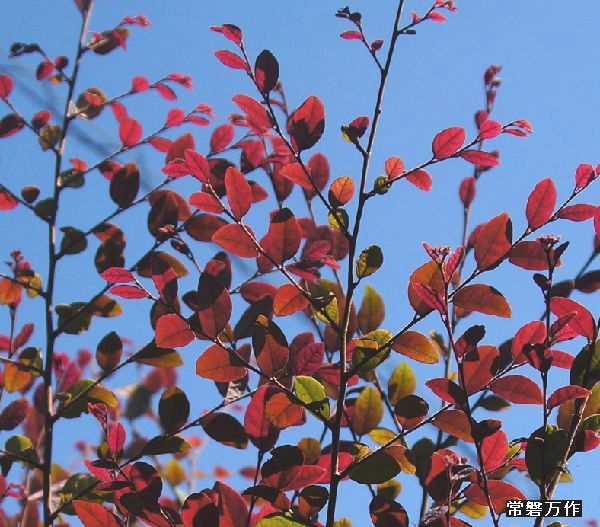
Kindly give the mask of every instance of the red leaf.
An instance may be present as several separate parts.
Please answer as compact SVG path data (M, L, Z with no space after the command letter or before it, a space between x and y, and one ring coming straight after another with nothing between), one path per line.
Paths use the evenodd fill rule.
M245 413L244 426L250 440L261 452L266 452L274 446L279 436L279 432L270 422L265 413L265 406L268 399L279 390L271 385L263 385L253 395Z
M246 229L251 236L254 237L252 230L247 226L244 228L236 224L227 224L217 230L212 237L212 240L226 250L238 256L248 258L253 258L257 256L257 248L244 229Z
M217 492L219 497L219 527L245 527L248 512L245 500L237 491L221 481L217 481L212 489Z
M493 383L490 388L496 394L510 402L517 404L543 404L543 395L540 387L531 379L522 375L509 375L500 378Z
M479 128L479 136L483 139L489 139L493 138L497 136L501 133L502 125L498 122L494 120L485 120Z
M548 258L544 249L540 242L537 240L527 240L518 243L510 252L509 261L513 264L524 269L537 271L548 270ZM551 258L553 254L553 249L551 252ZM560 266L560 261L556 263Z
M181 518L184 527L219 527L219 510L208 489L199 493L193 493L186 498L181 511Z
M307 166L312 180L317 188L321 191L324 189L328 182L330 177L330 167L327 159L322 153L315 153L308 161ZM311 189L304 189L305 196L309 199L312 199L316 192L311 185Z
M585 221L594 217L598 207L592 205L586 204L578 204L576 205L569 206L562 208L558 214L559 218L578 222Z
M225 186L227 198L233 215L237 220L241 220L249 211L252 203L252 192L249 184L243 174L233 166L226 169L225 178Z
M31 123L34 128L38 130L44 127L51 119L51 115L49 111L43 110L36 113L32 118Z
M179 137L179 138L172 142L169 148L165 159L165 163L169 163L174 160L179 158L182 159L184 158L184 153L186 149L194 150L195 146L195 142L194 138L190 133L186 133Z
M265 250L276 263L282 263L291 258L295 255L300 247L302 236L301 227L290 209L284 208L277 211L272 218L270 224L267 235L267 240Z
M268 130L272 127L272 121L265 108L257 101L251 97L244 95L235 95L232 99L239 108L246 113L249 123L260 132L264 132Z
M580 386L572 385L559 388L548 398L547 404L549 410L566 402L575 400L580 398L584 398L589 396L591 392L587 389Z
M508 214L502 213L484 224L478 234L475 246L475 259L480 270L485 270L495 267L504 258L511 246L512 238L512 223Z
M581 189L586 188L596 176L596 172L591 164L581 164L576 168L575 179L575 189Z
M213 132L210 139L210 148L211 152L220 152L227 148L233 139L235 134L235 128L230 124L223 124L225 125L218 126Z
M161 137L154 137L149 140L150 145L158 151L161 152L168 152L169 149L172 143L173 142L169 140Z
M279 174L291 181L299 185L306 190L310 191L313 190L313 185L311 182L311 180L302 166L298 163L291 163L286 165L280 169ZM307 169L308 172L308 166Z
M483 388L492 380L497 368L497 360L499 356L499 350L494 346L479 346L464 354L463 363L463 372L464 384L461 378L461 384L469 396Z
M435 136L432 145L432 150L434 158L439 159L443 159L454 155L461 147L465 141L466 135L464 128L460 127L452 127L443 130Z
M139 299L147 297L147 293L142 289L136 286L124 285L119 285L111 288L109 291L113 295L128 299Z
M7 75L0 75L0 98L6 99L11 94L13 87L13 81L11 77Z
M183 123L185 119L185 114L183 110L177 108L171 109L168 113L167 118L165 124L166 127L170 127L177 126Z
M386 160L385 165L385 171L387 176L389 180L394 180L398 178L398 177L405 172L404 165L403 161L398 157L391 157Z
M13 135L19 131L24 127L24 120L15 114L8 114L0 120L0 138L8 137Z
M172 89L172 88L164 84L160 83L156 85L155 84L155 88L164 99L169 101L173 101L177 99L177 97L175 93Z
M105 280L110 283L129 283L134 281L135 279L132 273L125 269L118 267L112 267L101 273L101 277Z
M183 157L190 172L195 178L204 183L209 183L211 173L209 164L205 157L191 149L186 149L184 152Z
M526 209L526 215L530 228L536 228L542 226L549 220L552 215L557 199L557 192L553 181L550 177L538 183L528 198Z
M43 60L45 61L40 62L36 70L36 80L43 80L49 77L53 72L55 68L52 62L48 60Z
M223 212L223 207L219 200L212 195L205 192L196 192L191 195L189 199L189 204L201 210L208 212L219 214Z
M306 345L296 354L294 365L294 374L299 375L312 376L323 364L325 350L323 342L314 342ZM294 342L293 341L292 346L293 348Z
M110 449L113 453L117 453L121 451L125 445L126 437L126 433L124 428L121 423L114 423L111 427L107 437L108 445Z
M446 378L436 378L430 380L425 383L432 391L436 395L446 402L454 404L462 404L464 401L464 392L456 383Z
M199 302L198 311L198 315L203 333L212 338L216 338L225 327L230 319L232 310L232 302L228 290L218 278L206 271L201 274L198 285L198 298Z
M349 40L363 40L363 38L360 32L356 31L346 31L340 34L341 38Z
M240 294L245 301L251 304L258 302L267 296L273 298L278 290L273 285L263 282L250 282L243 285L240 289Z
M524 325L518 330L511 344L511 355L517 364L526 362L526 358L523 353L523 349L526 345L539 344L545 342L546 336L546 324L541 321L534 321Z
M310 148L315 145L322 135L325 127L325 114L323 105L319 98L315 96L310 96L295 110L288 121L287 130L291 137L293 148L299 152Z
M282 373L287 365L289 357L289 348L285 336L278 325L263 315L259 315L254 325L252 333L252 344L257 363L263 373L270 377Z
M305 295L300 292L297 287L292 284L285 284L280 287L275 296L273 306L274 313L278 316L287 316L304 309L309 306L309 302Z
M596 234L596 236L600 237L600 207L598 207L594 216L594 227Z
M441 13L437 11L432 11L427 15L427 19L432 20L432 21L441 23L447 21L447 18Z
M132 79L132 84L131 91L136 92L141 92L145 91L149 88L150 84L147 78L141 76L137 76Z
M508 442L506 434L502 430L497 430L496 432L483 438L481 447L481 451L483 462L483 468L488 473L498 468L504 463L508 448Z
M11 210L18 206L18 202L9 192L4 190L0 190L0 211L4 211Z
M261 93L267 94L274 89L279 78L279 65L276 59L270 51L264 50L258 56L255 63L255 77L258 88Z
M142 129L140 124L137 120L133 119L128 119L121 122L119 128L119 136L121 141L124 146L129 147L136 145L141 138L142 133Z
M126 107L118 101L114 101L116 102L111 103L110 108L118 122L121 123L129 119L128 113Z
M194 334L190 328L188 323L177 314L167 314L160 317L156 323L155 338L157 346L165 348L173 348L185 346L194 340Z
M209 28L213 31L223 34L228 40L232 41L239 46L242 41L242 33L239 27L232 24L224 24L221 26L212 26Z
M420 169L415 171L414 171L407 174L406 179L420 189L427 192L431 189L432 185L432 181L431 177L427 171Z
M219 50L214 52L215 56L225 65L233 69L238 69L247 71L248 68L244 59L236 54L230 51L226 50Z
M100 504L88 501L78 500L73 500L73 507L75 512L85 527L121 527L121 523L114 514Z
M579 335L586 337L590 342L594 339L596 327L594 319L590 312L583 306L577 302L568 298L560 297L552 297L550 301L550 308L553 314L558 317L562 317L576 311L577 315L569 322L568 326Z
M411 283L410 287L429 308L437 311L443 314L447 312L447 308L441 295L433 288L427 285L418 282L416 283Z
M467 150L461 153L461 157L467 161L477 166L485 168L492 167L496 166L500 164L499 158L490 153L482 151L476 150Z

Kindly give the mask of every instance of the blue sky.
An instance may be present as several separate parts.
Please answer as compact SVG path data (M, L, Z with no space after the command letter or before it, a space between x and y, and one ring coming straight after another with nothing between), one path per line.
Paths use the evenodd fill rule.
M431 138L446 126L463 126L473 134L473 113L483 105L482 73L491 63L504 66L494 118L504 122L527 117L536 131L526 140L503 135L492 144L501 151L502 165L482 177L472 219L474 225L505 211L511 215L516 233L525 228L524 209L528 193L541 178L554 177L561 198L571 191L575 167L581 162L599 162L597 123L600 113L597 32L600 4L582 0L571 6L540 1L459 1L447 24L423 23L415 36L401 37L390 77L369 180L383 173L383 162L391 155L398 155L411 167L429 158ZM315 149L328 155L334 177L345 175L358 176L358 153L340 137L339 126L360 115L372 115L378 78L370 58L358 43L341 40L338 33L352 28L332 15L342 6L328 1L253 2L225 1L214 3L184 0L176 2L103 0L94 12L92 30L112 28L124 15L147 14L153 26L134 30L126 53L119 50L106 57L89 56L82 67L79 88L98 86L111 96L127 89L134 74L154 79L174 71L193 75L195 86L191 93L180 89L177 107L190 108L201 101L213 105L221 123L236 109L230 98L239 93L253 94L245 75L222 66L213 55L214 49L232 49L229 42L207 28L229 21L242 27L251 57L267 47L277 58L290 107L294 107L311 94L318 94L326 108L326 133ZM378 243L384 251L385 265L370 281L383 294L387 304L386 329L397 330L413 315L406 301L406 282L411 272L426 259L420 242L456 245L460 240L461 208L456 195L460 180L471 172L469 164L453 160L432 169L433 189L427 195L408 184L399 184L383 198L369 201L359 246ZM16 76L14 101L26 115L54 106L62 108L62 91L33 79L35 64L31 59L6 59L11 42L39 42L50 56L73 54L80 16L70 2L28 1L12 4L0 21L0 70ZM528 272L505 266L485 278L509 298L515 315L509 321L488 319L487 343L499 344L540 313L539 295ZM26 184L38 184L47 195L51 182L51 154L38 152L30 135L25 131L0 143L0 180L16 190ZM112 210L105 179L94 172L83 190L66 192L61 222L87 228ZM0 214L2 258L13 248L20 247L36 268L45 268L42 231L21 207L9 214ZM119 320L99 321L85 337L63 337L58 348L71 354L81 347L95 348L96 342L112 328L142 344L152 335L146 316L134 304L124 303L125 313ZM59 272L59 303L90 297L103 283L90 268L94 250L66 259ZM559 491L564 498L583 498L586 516L600 514L600 502L591 480L599 460L597 452L573 460L574 483ZM557 279L571 278L590 253L593 228L588 224L559 224L552 227L572 243ZM351 8L362 12L366 36L388 41L395 1L350 3ZM131 115L139 119L148 131L159 127L171 106L151 92L126 103ZM196 412L211 405L214 390L193 375L193 362L203 347L194 344L188 348L181 383L195 393L191 404ZM142 206L127 214L119 223L129 229L127 256L131 263L149 247L150 239L144 228L147 210ZM107 111L100 119L77 127L96 141L118 147L115 119ZM367 498L363 489L345 483L339 511L361 524L368 521L365 501L357 508L355 497ZM162 156L147 148L122 159L139 162L148 185L161 181ZM526 434L540 412L514 407L504 416L514 423L507 429L511 438ZM223 447L209 447L199 464L208 471L215 456L229 456L241 464L252 464L254 453L234 456ZM40 301L24 307L21 323L31 319L39 323L33 342L42 345ZM93 164L99 155L84 141L70 143L68 152ZM62 434L80 433L94 441L95 432L88 417L85 427L72 423L64 425ZM415 488L405 480L400 500L414 514ZM206 150L211 129L193 129L199 150ZM422 13L430 4L419 0L407 0L406 21L412 10ZM600 307L598 296L574 296L597 314ZM114 379L114 387L136 382L137 376L132 370ZM435 367L420 368L413 364L421 379L442 375ZM213 256L214 247L196 245L201 263ZM249 221L259 221L273 204L258 206ZM598 192L592 188L579 202L598 203ZM305 212L297 191L290 202L300 216ZM59 447L58 458L68 465L76 458ZM285 320L284 327L292 334L305 326ZM425 332L440 326L429 320L418 327ZM0 317L0 334L8 331L8 316ZM194 188L187 182L177 182L185 196ZM236 265L238 283L248 268ZM419 394L430 397L421 384ZM485 319L473 316L471 324ZM565 382L560 372L555 382ZM254 176L265 183L264 174Z

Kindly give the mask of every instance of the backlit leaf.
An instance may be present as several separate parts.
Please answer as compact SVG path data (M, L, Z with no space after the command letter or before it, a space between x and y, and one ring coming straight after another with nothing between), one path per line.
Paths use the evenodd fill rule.
M279 326L263 315L259 315L253 327L252 338L253 349L255 354L258 365L263 373L269 376L273 376L282 373L288 363L289 355L289 350L287 341Z
M432 145L432 150L433 154L436 159L443 159L452 156L460 149L464 142L466 137L466 131L461 127L452 127L443 130L435 136Z
M368 433L378 425L383 416L383 404L381 395L377 389L368 385L361 392L354 405L352 417L351 421L354 432L360 436Z
M257 256L258 252L255 244L250 237L255 237L249 226L242 227L237 224L227 224L219 228L212 236L213 241L229 252L238 256L246 258L253 258Z
M505 318L510 318L512 313L509 304L501 293L491 286L483 284L472 284L464 287L455 294L453 299L455 306L459 307L467 311L475 311L489 315L493 315Z
M512 223L508 214L502 213L484 224L479 233L475 245L475 259L480 270L486 270L494 267L504 258L511 246L512 240Z
M397 352L422 363L431 364L436 364L439 360L439 356L435 347L429 338L422 334L414 331L407 331L398 337L392 344L392 349Z
M552 215L557 199L557 191L554 183L551 178L546 178L536 185L529 197L526 208L526 215L530 228L536 228L546 223Z
M520 404L543 404L543 395L540 387L531 379L522 375L507 375L495 381L491 386L491 390L496 394L513 403Z
M185 346L194 340L194 334L190 328L188 323L178 315L174 314L166 314L159 318L156 327L156 342L158 346L166 348L173 348Z
M236 364L236 359L232 357L230 353L218 345L212 345L203 354L199 356L196 362L196 374L201 377L210 379L219 382L233 382L245 376L247 369L241 364Z

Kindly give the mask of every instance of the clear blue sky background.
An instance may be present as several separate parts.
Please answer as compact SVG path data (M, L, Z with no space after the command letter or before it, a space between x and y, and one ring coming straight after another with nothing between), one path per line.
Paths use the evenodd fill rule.
M561 198L572 190L574 169L580 162L599 162L597 122L600 115L597 28L600 6L589 0L568 5L537 0L457 1L459 9L446 24L427 23L419 27L418 34L400 40L386 96L370 177L381 175L386 157L399 154L410 167L429 158L431 138L442 128L459 124L473 133L473 112L482 107L482 72L492 63L503 65L502 80L494 117L503 122L525 117L532 122L536 133L526 140L503 135L492 144L501 150L502 165L482 177L473 216L474 225L504 211L511 213L516 233L525 228L524 205L533 186L544 177L554 177ZM229 22L242 26L251 57L267 47L278 58L290 108L316 92L326 107L326 132L317 149L329 157L333 176L358 175L359 159L355 150L340 138L339 126L360 115L372 115L378 75L361 45L338 38L350 26L333 15L343 5L328 1L253 2L223 1L216 3L182 0L176 2L103 0L96 5L91 29L110 29L125 15L146 14L153 24L148 30L134 29L126 53L119 50L107 57L91 56L83 64L79 87L98 86L111 96L127 89L134 74L154 79L174 71L191 74L196 84L192 93L179 89L179 107L190 108L199 102L212 103L222 123L235 108L230 98L237 93L253 94L245 75L221 66L212 51L232 47L222 37L208 30L208 26ZM384 268L370 281L387 299L386 329L397 330L413 315L405 299L408 275L426 259L420 242L456 245L460 240L461 210L456 187L471 167L459 160L432 169L433 189L427 195L407 184L399 184L384 198L370 201L360 246L378 243L386 254ZM51 56L73 54L80 17L70 1L52 2L30 0L9 5L0 21L0 69L16 77L14 101L27 116L41 109L62 108L62 90L33 79L35 65L30 58L6 59L11 42L39 42ZM540 298L528 272L505 266L485 278L508 296L514 311L513 320L488 320L487 343L499 344L540 313ZM26 184L37 184L47 196L51 183L51 153L40 153L27 130L0 144L0 180L15 190ZM88 228L113 209L104 178L94 172L83 190L67 191L60 218L63 223ZM22 207L0 217L2 258L18 246L41 274L46 266L42 225L34 225ZM86 337L62 337L58 349L71 353L82 347L92 348L105 333L113 329L143 345L151 335L150 325L134 303L124 303L125 313L120 319L96 321ZM69 302L88 298L103 285L91 268L92 249L61 264L58 302ZM575 483L559 487L562 498L583 498L586 517L600 515L600 503L594 478L599 459L597 451L572 461ZM589 223L555 225L571 244L558 279L571 278L589 255L593 229ZM214 402L213 388L193 375L193 363L203 347L196 343L185 350L186 364L181 371L181 385L190 390L194 415ZM367 37L388 39L396 2L361 2L349 6L362 12ZM131 115L141 120L147 132L159 127L171 106L151 92L127 103ZM118 223L127 228L129 264L149 248L150 238L145 229L146 208L142 205ZM98 439L90 417L76 423L61 424L56 457L67 466L77 460L70 448L74 436ZM369 524L366 491L350 483L344 484L339 511L360 525ZM107 111L101 119L78 125L78 130L112 150L119 145L114 118ZM240 454L220 446L210 446L200 460L200 468L209 472L215 462L236 466L253 463L254 453ZM512 422L506 429L511 439L528 434L541 412L517 406L501 416ZM122 159L138 161L148 186L161 181L162 157L148 147ZM420 495L408 478L401 476L404 489L399 499L415 516ZM33 342L42 346L40 300L25 306L20 322L34 320L39 324ZM69 153L92 163L102 156L86 142L71 142ZM199 151L207 150L210 129L195 129ZM115 379L113 387L136 382L139 377L132 369ZM421 379L441 375L440 368L414 365ZM422 14L429 4L420 0L407 0L406 21L413 9ZM574 295L598 315L599 297ZM196 246L201 263L210 258L216 249L205 244ZM592 189L580 202L598 203L598 190ZM292 334L306 326L287 321L282 325ZM254 222L270 209L271 204L255 207ZM513 480L533 494L533 486L517 475ZM297 192L291 202L302 216L304 209ZM420 325L422 332L440 328L430 320ZM8 332L8 316L0 317L0 333ZM421 383L417 392L438 405ZM249 268L236 264L238 283ZM184 181L177 184L186 196L193 187ZM282 436L296 441L298 433L292 431ZM567 380L560 371L553 385ZM266 182L265 174L256 174L258 181ZM578 344L563 348L575 352ZM234 478L235 487L246 484ZM472 324L485 319L473 316Z

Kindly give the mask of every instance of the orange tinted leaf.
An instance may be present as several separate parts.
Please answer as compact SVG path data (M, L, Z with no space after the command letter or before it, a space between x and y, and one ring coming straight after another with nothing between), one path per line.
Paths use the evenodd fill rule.
M265 414L273 426L280 430L297 424L303 415L303 407L300 405L291 401L287 394L280 392L270 397L267 401L265 407Z
M475 259L480 270L484 270L492 268L500 262L511 247L512 239L512 223L508 214L502 213L489 221L483 225L478 234L475 246Z
M197 310L202 332L211 338L216 338L225 327L230 319L232 310L232 302L228 291L219 279L205 271L201 274L198 285L198 305Z
M226 169L225 178L225 186L227 198L233 215L236 219L240 220L250 209L252 202L252 191L248 182L242 173L234 167L230 167Z
M278 316L287 316L304 309L309 305L308 299L299 291L297 287L292 284L284 284L277 292L274 299L273 308L274 313Z
M259 315L253 327L252 338L252 342L254 351L258 365L263 373L269 376L272 376L282 372L285 368L288 362L289 356L289 350L286 338L279 326L263 315Z
M32 378L32 374L27 369L23 368L16 364L11 363L7 363L4 368L3 375L3 383L4 387L9 394L27 387Z
M19 303L21 298L22 288L23 287L7 278L2 278L0 281L0 305L8 305L12 304L15 305Z
M302 238L302 233L300 225L295 217L289 208L282 208L275 213L271 220L267 235L267 246L265 250L275 262L281 263L293 257L297 252L300 246Z
M525 496L521 491L511 484L500 480L488 480L487 485L492 503L497 513L501 513L505 510L507 501L512 500L526 500ZM484 490L477 483L473 483L465 489L465 496L471 501L479 505L486 506L488 505L486 494Z
M432 423L441 430L462 440L469 443L474 443L471 433L471 428L469 420L466 414L461 410L455 409L451 409L443 412L434 419Z
M430 310L429 306L425 303L413 289L410 284L421 284L431 288L438 293L443 294L443 279L438 267L434 261L430 261L417 269L411 276L409 282L408 295L410 304L417 313L424 314Z
M248 258L253 258L257 256L257 251L256 246L248 235L255 236L249 226L243 228L237 224L227 224L218 229L212 236L212 240L226 250L238 256ZM248 234L245 230L247 228Z
M417 361L428 364L434 364L439 361L438 352L429 338L422 334L414 331L407 331L395 340L392 345L393 350Z
M532 380L522 375L507 375L493 382L490 389L496 394L510 402L517 404L543 404L543 395L540 387Z
M435 136L432 145L432 150L433 154L436 159L443 159L453 155L460 149L464 142L466 137L465 130L461 127L452 127L443 130Z
M158 346L164 348L173 348L185 346L194 340L194 335L187 322L178 315L174 314L166 314L159 318L156 325L156 335L155 339Z
M203 354L199 356L196 362L196 374L201 377L210 379L219 382L230 382L235 381L243 377L246 373L246 368L240 364L236 364L236 359L231 356L229 352L218 345L212 345Z
M475 311L486 314L507 318L511 318L511 309L508 303L502 294L497 290L491 286L483 284L468 285L461 289L455 294L453 299L455 306L468 311Z
M398 178L405 170L403 161L398 157L391 157L386 160L385 165L385 171L388 179L393 180Z
M328 196L330 202L334 207L343 206L351 200L355 192L354 183L351 177L347 176L337 178L333 181L330 187Z

